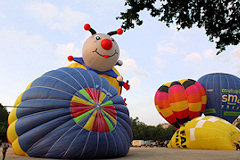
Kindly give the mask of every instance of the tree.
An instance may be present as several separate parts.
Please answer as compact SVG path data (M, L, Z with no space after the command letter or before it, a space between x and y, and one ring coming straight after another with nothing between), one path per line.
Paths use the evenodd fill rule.
M6 134L8 125L7 121L9 113L7 111L5 107L0 104L0 139L4 140L2 141L7 141L7 139Z
M159 22L164 22L168 27L175 22L178 30L187 28L191 28L195 25L200 28L204 26L207 35L210 41L216 43L216 48L219 49L217 53L218 54L225 50L226 46L231 45L236 45L240 43L240 0L190 0L192 1L184 0L161 0L157 1L161 4L156 4L156 1L157 0L125 0L125 6L128 6L132 8L126 10L126 12L121 12L119 17L116 18L123 20L122 28L126 30L135 27L134 21L137 25L142 26L143 20L139 19L139 13L145 9L149 11L152 17L158 17Z
M174 127L170 126L167 128L166 129L161 126L163 125L160 124L156 126L146 125L145 123L141 122L140 122L138 117L134 118L131 118L132 122L133 139L136 140L157 140L159 141L170 140L174 133L175 133L176 129Z
M138 117L134 118L136 119L132 119L131 117L132 123L133 139L144 139L145 141L146 137L145 135L147 130L146 131L147 125L142 122L140 122Z
M164 139L165 138L164 140L170 140L176 131L177 129L172 126L168 126L170 127L166 128L165 132L167 132L163 135L165 135Z

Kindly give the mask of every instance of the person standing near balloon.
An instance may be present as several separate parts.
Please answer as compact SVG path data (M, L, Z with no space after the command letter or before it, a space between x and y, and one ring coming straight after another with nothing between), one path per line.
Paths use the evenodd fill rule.
M235 144L236 148L236 150L240 150L240 148L239 144Z
M7 149L9 148L9 144L5 142L4 141L2 148L2 153L3 157L2 160L4 160L6 155Z

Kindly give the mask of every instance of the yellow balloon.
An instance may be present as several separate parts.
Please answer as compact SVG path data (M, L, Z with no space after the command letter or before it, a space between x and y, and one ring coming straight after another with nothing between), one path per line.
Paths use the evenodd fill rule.
M176 131L168 145L168 148L178 148L199 149L220 150L235 150L237 144L240 145L240 130L236 127L225 120L222 119L217 117L211 116L208 116L204 117L199 117L192 120L186 123L186 124Z

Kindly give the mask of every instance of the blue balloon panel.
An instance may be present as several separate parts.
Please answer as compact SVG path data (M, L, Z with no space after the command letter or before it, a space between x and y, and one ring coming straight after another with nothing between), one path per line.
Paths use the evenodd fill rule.
M198 81L198 82L202 84L206 91L207 95L207 103L206 108L204 112L205 115L208 115L217 116L226 120L230 122L231 124L240 114L240 78L237 77L233 75L224 73L211 73L213 74L208 74L201 77Z

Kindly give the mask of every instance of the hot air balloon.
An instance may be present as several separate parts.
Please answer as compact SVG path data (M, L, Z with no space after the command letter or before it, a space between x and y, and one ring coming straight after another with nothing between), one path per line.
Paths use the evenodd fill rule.
M129 113L127 108L124 104L124 100L118 93L117 89L109 84L107 80L98 76L95 72L89 71L79 68L71 68L65 67L59 69L47 72L29 84L27 88L18 98L15 103L16 107L10 114L8 121L9 125L7 133L8 139L12 146L15 153L19 155L24 155L34 157L57 158L104 158L124 156L128 153L132 138L131 121L129 117Z
M178 128L184 124L186 122L196 117L200 116L203 111L204 111L206 104L206 93L204 89L201 84L196 81L189 79L183 79L183 80L167 83L161 86L157 91L155 95L155 105L159 113L171 124L175 127Z
M212 116L206 116L204 117L199 117L192 120L186 123L185 126L181 126L175 133L170 141L167 148L198 149L221 150L235 150L238 145L239 147L240 143L240 133L239 129L225 120L218 117Z
M202 76L198 81L198 82L202 84L206 91L208 99L206 107L204 114L207 115L217 116L226 120L230 122L231 124L240 114L240 78L237 77L233 75L224 73L213 73Z
M118 60L120 54L120 50L118 45L116 41L114 40L112 36L116 34L121 35L124 31L120 28L115 31L108 32L107 34L101 33L97 33L89 24L85 24L83 28L87 31L90 31L92 35L86 40L83 46L82 51L82 57L77 57L69 56L68 59L70 61L74 61L76 62L71 64L67 67L78 67L82 68L86 70L90 70L96 72L100 76L106 78L112 86L113 85L117 89L119 94L121 94L122 88L123 87L127 90L131 89L130 88L130 84L129 86L128 81L124 82L122 77L119 73L114 66L120 66L124 63L120 60Z

